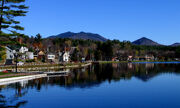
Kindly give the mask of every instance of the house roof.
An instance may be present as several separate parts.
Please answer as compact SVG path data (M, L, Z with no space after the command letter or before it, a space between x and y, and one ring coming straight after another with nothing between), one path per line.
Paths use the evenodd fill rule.
M42 51L41 51L37 54L40 55L44 55L46 54Z
M48 53L48 55L56 55L53 53Z
M18 51L21 47L22 46L16 45L8 45L7 47L12 50L14 50Z

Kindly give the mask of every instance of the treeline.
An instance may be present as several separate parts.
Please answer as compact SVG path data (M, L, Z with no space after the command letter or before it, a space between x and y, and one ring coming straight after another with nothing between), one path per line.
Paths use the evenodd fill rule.
M38 48L43 51L46 52L51 52L56 53L60 51L64 51L65 49L70 51L70 49L74 48L74 49L71 55L71 59L74 61L79 61L83 58L85 58L87 60L96 60L94 61L103 60L111 60L114 58L118 59L119 60L127 60L128 55L129 56L138 57L142 57L147 55L149 56L153 56L159 60L173 60L176 58L180 58L180 46L178 47L164 46L147 46L133 45L131 42L127 41L111 40L104 42L89 40L79 40L71 39L65 38L67 39L57 38L48 38L42 39L39 33L36 37L33 37L26 39L25 44L30 48L34 49Z
M175 60L175 58L180 58L180 46L178 47L164 46L147 46L133 45L131 42L127 41L111 40L104 42L89 40L82 40L80 39L78 40L66 38L65 39L59 38L45 38L43 39L41 35L37 34L36 36L28 37L23 37L21 41L23 42L20 44L17 41L16 45L21 45L27 46L30 50L30 51L34 52L38 50L40 50L46 53L50 52L58 54L58 52L69 51L71 51L71 60L74 61L81 61L83 57L87 60L92 60L96 61L103 60L109 61L115 58L118 60L122 61L127 60L128 56L137 57L152 56L158 60ZM1 57L0 58L2 59L2 55L5 53L1 53L0 55Z

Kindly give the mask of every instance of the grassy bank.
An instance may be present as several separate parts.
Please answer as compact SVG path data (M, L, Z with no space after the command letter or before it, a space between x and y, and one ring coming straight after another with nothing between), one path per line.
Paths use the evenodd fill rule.
M39 64L27 65L19 66L17 67L23 69L30 68L49 68L53 67L66 68L67 68L82 67L89 64L90 63L68 63L64 64ZM13 66L4 66L0 67L0 70L7 69L11 70L14 69L15 69L15 65Z
M19 77L31 75L35 75L33 74L23 73L19 73L7 72L9 73L0 72L0 79L8 78Z
M113 63L128 63L128 61L96 61L98 62L93 62L96 63L104 64Z

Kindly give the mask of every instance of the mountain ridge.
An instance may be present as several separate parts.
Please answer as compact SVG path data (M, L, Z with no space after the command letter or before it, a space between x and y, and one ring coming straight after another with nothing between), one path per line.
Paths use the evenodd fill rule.
M53 35L46 38L65 38L78 39L82 39L86 40L90 39L91 40L104 42L108 40L109 39L107 39L104 37L98 34L94 33L84 32L80 32L76 33L68 31L69 32L62 33L57 35ZM178 42L171 45L165 45L159 44L159 43L152 40L148 38L144 37L141 38L136 40L132 42L131 43L135 45L139 45L154 46L169 46L176 47L180 46L180 42L179 44Z
M132 44L137 45L141 45L154 46L160 46L162 45L148 38L144 37L141 38L136 40L132 42Z
M169 46L175 47L180 46L180 43L176 42L178 43L175 43Z
M62 33L57 35L50 36L47 38L66 38L77 39L81 39L88 40L88 39L96 41L100 41L104 42L108 40L104 37L98 34L93 33L81 32L77 33L71 32L64 32L66 33Z

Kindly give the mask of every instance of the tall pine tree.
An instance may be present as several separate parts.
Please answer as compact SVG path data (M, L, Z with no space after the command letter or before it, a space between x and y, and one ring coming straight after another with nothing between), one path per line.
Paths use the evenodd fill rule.
M26 0L0 0L0 44L6 44L15 43L18 41L13 40L12 37L22 37L26 35L19 33L18 32L18 31L23 30L24 30L24 28L20 26L20 21L15 20L16 17L25 16L26 16L27 11L25 11L29 8L28 7L24 5L25 1Z

